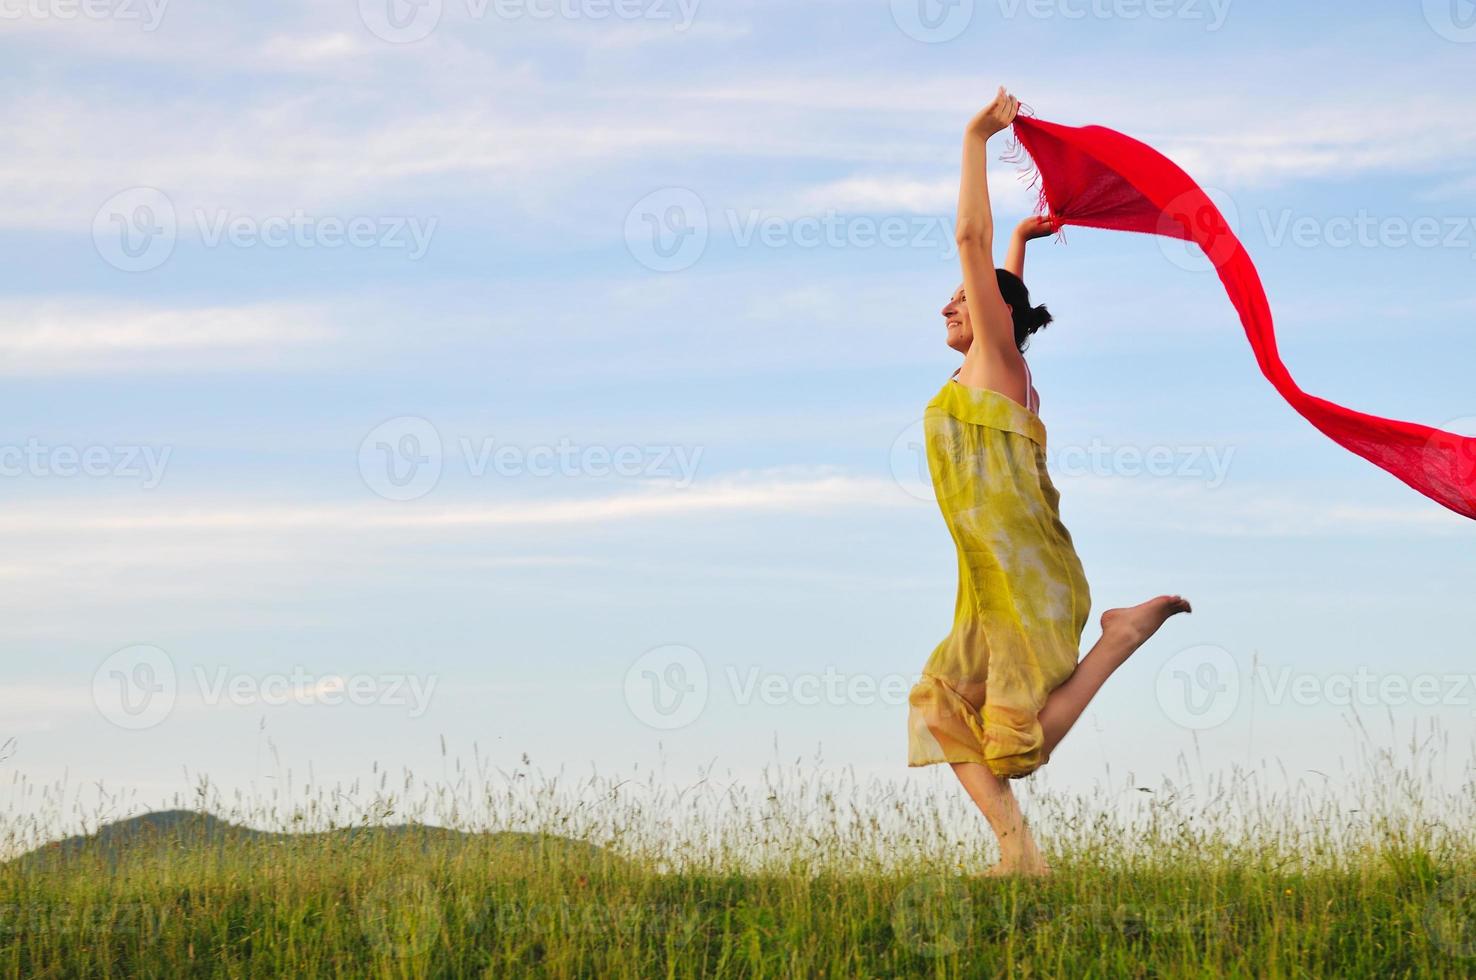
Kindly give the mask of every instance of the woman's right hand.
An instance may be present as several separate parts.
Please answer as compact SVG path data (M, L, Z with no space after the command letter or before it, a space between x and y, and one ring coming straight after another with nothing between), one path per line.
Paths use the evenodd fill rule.
M1001 85L994 100L971 119L966 130L970 134L986 139L1010 126L1018 112L1020 102Z

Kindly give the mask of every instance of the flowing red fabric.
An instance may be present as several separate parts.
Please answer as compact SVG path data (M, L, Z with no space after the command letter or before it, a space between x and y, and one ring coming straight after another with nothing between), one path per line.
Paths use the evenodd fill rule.
M1337 443L1387 471L1425 495L1456 512L1476 520L1476 439L1423 425L1368 415L1306 393L1295 383L1278 355L1271 310L1254 264L1215 204L1181 168L1146 144L1102 126L1071 127L1019 115L1013 124L1017 148L1027 154L1041 178L1039 211L1049 216L1055 229L1071 225L1162 235L1195 242L1212 262L1239 316L1264 376L1299 414Z

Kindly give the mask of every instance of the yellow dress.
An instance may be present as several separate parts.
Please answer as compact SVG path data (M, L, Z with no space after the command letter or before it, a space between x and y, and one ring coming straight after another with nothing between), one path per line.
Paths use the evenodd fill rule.
M1077 662L1080 641L1090 607L1090 591L1070 535L1058 516L1059 495L1046 472L1046 428L1036 413L1000 392L967 387L951 378L927 406L924 425L927 458L937 501L957 547L958 587L953 631L934 648L909 696L909 766L921 766L945 762L981 762L1003 777L1028 775L1046 761L1038 715L1048 694L1070 677Z

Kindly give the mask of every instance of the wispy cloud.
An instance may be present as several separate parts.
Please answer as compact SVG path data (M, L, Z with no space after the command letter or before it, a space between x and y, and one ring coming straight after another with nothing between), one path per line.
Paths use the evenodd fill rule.
M1294 486L1232 480L1212 489L1197 481L1166 478L1125 478L1082 476L1059 481L1064 508L1090 522L1107 521L1120 528L1132 527L1210 537L1279 538L1347 537L1392 534L1447 535L1470 529L1470 521L1432 502L1409 493L1397 505L1331 499L1314 492L1298 493Z
M615 521L647 521L723 512L825 510L840 506L900 506L912 502L894 481L837 474L810 478L758 475L707 481L686 488L658 481L638 492L559 500L533 499L497 504L460 504L377 502L281 507L226 501L165 508L138 504L108 512L95 506L42 504L0 515L0 528L18 532L59 531L71 532L297 530L318 532L381 529L453 530L476 527L591 524Z
M387 51L342 28L302 34L276 33L248 43L235 55L264 76L229 95L231 125L223 128L218 95L173 89L142 105L137 99L59 89L0 108L0 131L10 143L0 173L12 193L0 226L87 232L97 207L112 193L137 185L160 187L182 207L227 206L260 216L298 207L333 208L391 196L399 202L437 199L431 177L475 176L469 198L511 203L527 213L582 213L611 192L608 181L590 181L591 167L664 168L669 160L723 158L722 186L807 208L836 206L947 213L953 206L957 133L984 87L980 78L901 75L882 70L816 77L788 67L718 82L698 77L680 89L633 75L595 91L499 58L496 52L451 45L435 49L439 67L455 66L456 84L437 74L406 78L404 60L431 57L419 49ZM1234 187L1336 176L1467 168L1476 157L1476 133L1450 122L1467 112L1462 87L1452 85L1414 104L1385 97L1402 81L1395 72L1371 70L1358 91L1310 86L1293 102L1253 86L1231 98L1157 90L1150 106L1129 89L1105 89L1054 79L1040 83L1039 112L1064 122L1103 122L1149 140L1206 183ZM284 100L270 80L272 70L343 64L353 70ZM776 187L771 160L807 161ZM996 180L998 190L1030 203L1013 181ZM559 105L556 115L537 111L542 105ZM828 170L850 174L816 181Z
M23 374L176 369L226 362L236 366L259 366L281 359L283 348L329 343L339 334L321 310L295 305L264 304L236 307L156 308L117 304L51 302L40 304L7 304L0 307L0 373Z
M801 213L815 213L829 209L870 214L931 214L952 216L958 201L958 174L949 174L929 179L900 175L857 175L800 189L794 193L794 210ZM1028 211L1034 206L1036 195L1020 179L1017 171L1001 166L990 170L991 199L996 206L1009 210Z
M290 65L297 64L317 65L326 62L337 62L355 56L363 56L372 52L373 46L365 39L341 32L312 36L279 35L268 40L260 48L264 60Z

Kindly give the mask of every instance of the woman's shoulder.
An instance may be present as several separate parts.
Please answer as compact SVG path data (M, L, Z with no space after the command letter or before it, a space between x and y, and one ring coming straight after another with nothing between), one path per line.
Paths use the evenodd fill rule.
M950 377L927 406L927 416L935 419L950 417L958 422L1021 434L1044 447L1046 440L1044 426L1033 410L1001 392L991 389L966 386L955 377Z

